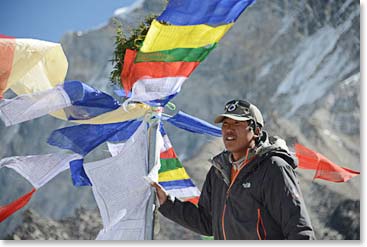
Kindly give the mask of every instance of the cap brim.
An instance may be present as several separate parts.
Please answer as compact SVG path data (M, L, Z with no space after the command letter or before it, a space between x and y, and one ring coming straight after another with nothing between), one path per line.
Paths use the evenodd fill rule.
M239 121L246 121L252 119L249 117L243 117L237 116L230 114L223 114L219 115L215 118L214 123L219 123L223 122L225 118L228 118L233 119Z

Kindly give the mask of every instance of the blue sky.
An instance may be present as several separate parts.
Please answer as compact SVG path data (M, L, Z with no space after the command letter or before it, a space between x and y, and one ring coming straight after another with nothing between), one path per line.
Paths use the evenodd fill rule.
M82 31L97 27L107 22L109 18L113 15L114 10L131 4L135 0L0 0L0 34L11 36L18 38L32 38L56 42L59 42L63 34L68 31Z

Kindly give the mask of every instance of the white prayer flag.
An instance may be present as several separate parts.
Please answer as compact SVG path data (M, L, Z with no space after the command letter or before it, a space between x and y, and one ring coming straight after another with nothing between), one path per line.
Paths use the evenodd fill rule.
M63 154L55 153L53 154L38 155L24 156L17 156L5 158L0 161L0 167L7 167L13 169L21 175L26 179L37 189L45 184L57 175L63 171L69 168L69 162L73 160L83 158L77 154Z
M158 172L160 169L161 168L160 157L161 150L162 150L164 145L164 141L158 127L155 134L156 136L155 141L156 139L155 152L155 159L154 164L150 171L148 175L149 179L157 183L158 183Z
M55 111L62 109L66 107L71 106L71 102L69 97L64 90L62 86L56 86L58 87L31 94L20 95L12 99L7 99L0 101L0 117L4 122L6 126L9 126L40 117Z
M172 196L179 198L188 198L200 196L200 192L197 187L185 187L187 188L176 189L172 189L167 192Z
M143 240L145 233L145 219L147 203L150 195L150 185L142 178L148 174L147 149L147 131L146 124L143 122L134 134L125 144L119 154L113 157L99 161L84 164L84 168L91 182L94 195L101 214L104 228L100 232L97 237L98 240L106 239L135 240ZM134 220L134 224L130 223Z
M143 79L139 80L133 85L131 98L127 101L139 101L141 102L154 100L161 99L173 94L178 93L181 89L182 85L187 78L188 77L166 77L164 78L153 78Z
M107 142L108 149L110 153L113 157L118 155L123 149L125 145L125 142L117 143L115 143Z

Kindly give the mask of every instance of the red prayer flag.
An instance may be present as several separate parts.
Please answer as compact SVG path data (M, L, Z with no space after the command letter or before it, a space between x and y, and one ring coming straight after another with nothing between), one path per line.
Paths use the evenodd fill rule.
M36 190L34 187L31 191L14 201L9 204L2 206L0 206L0 222L4 221L4 220L17 211L23 207L28 203L31 198L33 194Z
M175 152L173 148L170 148L165 151L160 153L160 158L162 159L166 159L177 158L177 154Z
M136 50L127 49L125 54L124 61L123 69L121 73L121 80L127 96L132 87L135 82L141 79L154 78L177 77L188 77L193 71L200 63L198 62L146 62L134 63L137 52Z
M196 205L198 205L198 204L200 197L191 197L193 198L189 198L184 201L186 202L190 202Z
M345 168L339 166L334 163L321 154L314 151L303 146L299 144L295 144L296 155L299 161L298 167L302 169L314 170L316 171L314 179L318 178L334 182L346 182L351 178L360 174L360 172Z
M7 36L0 34L0 98L1 100L3 97L3 93L7 85L7 82L11 73L13 62L16 43L14 37ZM2 38L3 40L2 42L1 40Z

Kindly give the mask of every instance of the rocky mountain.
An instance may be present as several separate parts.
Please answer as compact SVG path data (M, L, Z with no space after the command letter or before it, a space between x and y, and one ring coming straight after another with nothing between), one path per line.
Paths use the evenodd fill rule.
M269 1L257 0L238 20L216 48L185 83L179 95L173 100L177 108L212 123L216 113L221 112L225 102L233 98L249 99L262 110L265 120L265 127L270 134L282 136L292 150L294 143L298 142L323 154L342 167L361 170L360 150L360 7L358 2L351 0L300 1L282 0ZM360 177L356 177L345 183L333 183L313 179L312 173L298 169L301 186L317 235L318 239L360 239L359 229L360 225ZM28 206L39 216L25 218L24 223L15 231L15 227L22 222L22 212L18 213L0 224L0 238L14 233L20 238L33 238L19 233L29 223L45 219L58 227L65 226L65 230L60 230L65 238L80 239L92 238L95 229L85 229L86 235L71 235L66 228L65 217L77 227L82 222L80 213L95 209L96 205L90 188L75 188L71 184L67 170L38 191ZM115 26L112 17L107 25L98 29L65 34L61 42L69 61L68 80L80 80L111 94L114 88L108 81L112 65L110 61L114 47ZM0 157L54 152L58 150L46 145L46 139L53 130L68 124L47 116L26 123L6 128L1 123L0 132L2 140L0 147ZM220 139L191 134L168 125L166 129L177 152L184 161L189 173L200 188L210 165L207 160L223 148ZM151 13L160 13L164 7L165 0L140 0L131 8L119 10L114 17L121 21L126 31L139 24L144 17ZM4 204L29 190L31 186L10 169L0 169L0 204ZM199 237L161 217L161 232L155 239L190 239ZM87 161L106 157L106 147L102 146L87 157ZM57 238L49 232L37 234L35 238ZM89 220L98 223L97 215ZM74 215L75 210L82 207L79 212Z
M33 210L26 210L23 214L23 223L16 228L12 233L5 236L4 240L77 240L81 239L88 240L94 240L102 226L102 221L97 209L89 209L81 208L76 210L72 216L66 217L60 220L56 220L41 216ZM327 189L324 191L322 187L313 189L317 191L320 189L327 193L328 199L322 203L318 202L317 209L319 212L317 216L322 218L317 221L313 220L313 224L316 234L318 240L341 240L360 239L359 212L360 208L359 201L348 200L340 201L340 196L331 194ZM154 240L161 240L177 239L184 240L196 240L205 239L205 237L192 232L182 227L159 215L158 216L155 226ZM336 209L332 204L335 196L340 202ZM311 211L315 210L314 205L310 207Z

